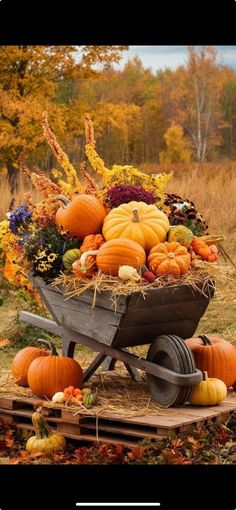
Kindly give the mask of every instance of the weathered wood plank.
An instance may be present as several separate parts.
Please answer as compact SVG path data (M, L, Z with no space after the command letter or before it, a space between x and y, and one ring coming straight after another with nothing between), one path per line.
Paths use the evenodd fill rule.
M13 402L14 402L13 400L8 398L9 397L0 397L0 408L10 410L14 409L13 408Z
M85 335L106 345L111 345L117 330L117 324L116 324L118 317L113 314L113 312L99 309L95 309L93 314L89 315L79 310L71 310L62 308L54 304L53 306L54 314L59 324L65 328L83 335ZM77 340L79 343L83 343L78 338Z
M194 334L197 328L200 318L193 320L189 319L183 320L178 320L166 322L163 316L163 322L161 322L150 324L141 324L133 326L128 326L128 321L124 322L121 322L113 342L112 346L121 348L139 345L149 344L157 337L163 334L172 334L181 337L182 339L189 338Z
M148 308L154 305L154 306L161 305L166 303L170 304L174 304L184 302L189 302L194 301L202 298L205 301L209 301L214 293L214 285L207 287L205 296L200 290L204 288L203 284L198 284L199 290L188 285L174 286L163 287L161 288L149 289L145 294L141 293L133 293L130 297L129 303L129 307L137 307Z
M100 435L101 431L103 432L107 432L111 433L115 435L120 434L124 435L133 436L139 438L140 440L144 438L154 439L156 440L158 435L154 432L150 432L147 427L146 429L145 427L141 428L134 428L121 426L117 425L118 426L113 426L112 424L108 424L100 423L100 419L97 425L95 421L93 422L95 423L84 423L80 425L82 434L85 430L90 430L88 429L94 430L98 429L98 435Z
M43 292L47 300L50 304L53 310L54 305L59 306L64 309L77 311L84 314L94 317L103 315L105 317L111 317L113 324L119 324L121 317L121 313L117 311L111 310L106 308L96 307L92 308L90 303L80 299L76 299L72 298L69 300L65 300L63 296L60 293L46 289Z
M21 320L35 326L48 331L56 335L57 335L61 336L62 328L57 323L53 321L32 313L23 311L19 314Z
M115 302L111 292L96 292L96 307L98 307L122 313L126 311L128 296L121 296L117 297ZM79 297L71 298L67 298L63 296L63 289L60 290L53 286L47 285L44 281L39 278L29 277L33 285L46 291L50 291L56 293L60 293L62 297L65 301L71 301L71 299L75 299L77 301L81 301L92 305L94 297L94 292L89 290L82 293Z
M169 304L159 304L157 305L154 303L147 308L141 307L129 307L127 314L123 323L121 327L125 327L126 324L130 326L148 325L153 324L163 323L163 322L167 323L175 321L190 320L199 320L203 315L205 311L208 304L209 303L199 299L192 302L181 302Z

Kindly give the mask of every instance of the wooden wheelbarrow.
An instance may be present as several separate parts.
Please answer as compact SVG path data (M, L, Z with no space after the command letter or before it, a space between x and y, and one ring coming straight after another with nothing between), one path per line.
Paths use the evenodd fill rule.
M60 336L62 340L62 354L73 358L74 348L76 343L84 344L99 353L84 374L84 382L88 380L101 364L105 362L106 369L113 369L117 360L123 361L130 375L136 379L140 378L137 368L145 372L150 389L156 401L164 406L179 405L187 401L194 385L202 380L202 373L197 369L192 355L183 339L192 337L214 293L214 282L210 280L207 286L202 284L193 287L189 285L172 286L147 290L145 296L139 292L117 298L115 311L110 292L101 292L96 295L96 306L92 309L93 291L86 291L76 298L65 299L62 293L54 287L46 284L39 278L31 278L32 282L39 292L54 320L50 320L28 312L20 312L20 318L26 322ZM128 352L127 347L150 344L146 360Z

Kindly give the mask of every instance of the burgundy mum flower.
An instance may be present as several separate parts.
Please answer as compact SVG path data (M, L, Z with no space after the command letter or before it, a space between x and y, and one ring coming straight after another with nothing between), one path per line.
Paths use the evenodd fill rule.
M114 208L119 206L120 204L127 203L134 201L140 202L140 201L144 202L148 204L152 204L156 202L157 198L150 192L146 190L140 186L124 185L117 185L110 189L107 193L107 200L110 207Z

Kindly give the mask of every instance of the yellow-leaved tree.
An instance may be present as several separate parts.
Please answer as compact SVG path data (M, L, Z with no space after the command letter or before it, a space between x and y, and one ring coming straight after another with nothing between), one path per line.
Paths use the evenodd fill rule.
M43 111L47 110L50 117L50 122L58 137L62 137L66 130L66 118L68 106L62 102L57 101L57 93L59 85L64 81L68 81L98 73L94 65L106 65L112 62L118 62L121 56L121 51L128 48L124 46L32 46L27 45L13 46L2 46L0 48L0 168L6 166L9 177L13 183L17 172L19 157L22 152L27 153L45 144L41 124Z
M166 150L160 152L159 157L161 163L189 163L191 160L191 152L188 147L188 143L184 136L184 132L182 127L178 124L172 123L172 124L165 133L164 138L166 146Z

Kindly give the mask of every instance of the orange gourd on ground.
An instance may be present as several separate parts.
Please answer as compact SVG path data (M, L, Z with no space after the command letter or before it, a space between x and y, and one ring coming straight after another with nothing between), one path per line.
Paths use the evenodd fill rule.
M16 379L18 384L24 386L28 386L28 381L27 374L29 367L34 360L42 356L48 356L50 353L50 351L36 347L30 346L22 349L16 354L13 360L11 368L12 374L15 379Z
M236 381L236 349L230 342L224 339L216 337L209 337L205 335L200 335L199 337L188 339L187 338L186 343L192 352L195 360L196 366L199 370L208 372L209 377L217 378L221 380L229 387Z
M165 241L170 226L168 218L166 214L160 210L154 205L149 205L143 202L130 201L131 202L123 204L111 210L107 215L104 221L102 233L107 241L122 238L129 239L138 243L147 252L157 243Z
M166 243L161 243L153 247L150 253L148 258L149 268L156 276L167 275L171 275L175 277L178 277L184 274L188 271L190 267L191 259L190 255L185 247L180 245L178 242L170 242L172 243L164 242Z
M84 239L88 234L97 234L101 230L106 213L105 207L103 205L97 198L92 195L85 194L81 194L72 198L71 202L60 194L56 197L63 202L63 206L59 208L56 214L56 222L57 226L65 231L69 232L69 234L76 237L80 240Z
M31 364L28 370L28 383L31 390L34 394L40 397L46 397L50 399L57 392L64 391L65 388L71 385L78 388L82 385L83 377L83 373L82 369L77 361L68 357L58 356L55 346L52 342L47 342L43 342L50 347L51 353L49 356L41 357L34 360Z

